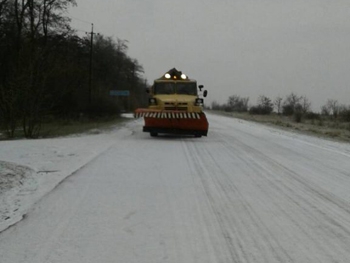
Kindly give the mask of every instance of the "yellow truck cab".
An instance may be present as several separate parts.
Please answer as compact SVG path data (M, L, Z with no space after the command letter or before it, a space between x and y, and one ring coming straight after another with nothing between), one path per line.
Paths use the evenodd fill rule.
M167 72L160 78L155 80L153 85L150 91L149 106L147 109L138 109L134 112L136 117L144 117L145 123L143 130L145 132L149 132L152 136L156 136L160 133L182 134L193 135L197 137L207 136L208 128L208 122L203 111L203 98L199 98L199 92L202 92L203 86L198 86L196 81L188 78L186 75L174 68ZM204 91L202 96L206 97L208 91Z

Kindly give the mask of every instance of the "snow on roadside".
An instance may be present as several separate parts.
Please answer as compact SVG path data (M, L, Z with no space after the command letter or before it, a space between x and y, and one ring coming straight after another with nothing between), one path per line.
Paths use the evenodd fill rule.
M336 152L343 155L350 157L350 144L347 142L341 142L333 140L330 138L319 137L316 135L309 134L305 134L301 132L298 132L292 129L288 130L289 129L282 129L278 127L273 127L267 124L254 122L249 121L235 118L239 122L243 125L258 127L260 128L261 132L269 132L273 134L277 134L282 137L287 138L295 143L298 142L312 145L321 149Z
M108 132L100 131L94 134L87 134L51 139L4 141L0 141L0 232L22 219L29 209L41 198L52 190L64 179L85 165L106 150L112 145L117 143L118 139L131 134L131 130L126 127L120 127Z
M0 231L15 223L21 219L23 214L25 213L26 207L25 203L30 204L31 200L31 194L39 187L35 178L35 172L31 168L12 163L0 161L0 227Z

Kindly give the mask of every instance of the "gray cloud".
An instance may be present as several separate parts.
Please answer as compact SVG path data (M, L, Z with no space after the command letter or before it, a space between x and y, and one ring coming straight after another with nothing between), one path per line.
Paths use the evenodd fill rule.
M117 37L129 41L129 55L137 59L144 66L145 76L150 82L172 67L177 67L206 86L210 93L209 100L216 100L221 103L226 102L227 97L234 94L250 97L250 101L254 104L257 97L263 94L271 97L284 96L292 92L309 97L316 111L329 98L337 99L343 103L349 104L350 62L350 2L345 0L296 0L292 1L280 0L200 0L185 1L151 0L138 1L134 0L77 0L78 7L70 9L70 14L74 17L94 23L96 30L105 35ZM73 19L73 26L89 30L89 26Z

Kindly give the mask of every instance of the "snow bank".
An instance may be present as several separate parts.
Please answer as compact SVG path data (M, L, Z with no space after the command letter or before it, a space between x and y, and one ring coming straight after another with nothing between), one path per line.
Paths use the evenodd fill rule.
M63 180L105 151L112 145L116 143L118 138L131 134L131 132L127 127L128 124L122 127L118 127L111 131L102 131L68 137L49 139L8 141L0 141L0 232L22 219L22 218L33 205L37 201L57 186Z
M15 223L21 219L26 212L28 206L33 202L31 194L37 190L38 184L36 179L34 170L28 167L19 165L12 163L0 161L0 231Z

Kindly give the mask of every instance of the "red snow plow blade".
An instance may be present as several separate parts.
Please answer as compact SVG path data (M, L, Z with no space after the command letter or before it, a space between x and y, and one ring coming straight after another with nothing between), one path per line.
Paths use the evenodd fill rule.
M135 110L135 118L144 117L145 124L143 128L143 132L150 132L151 136L156 136L160 133L180 134L187 135L194 135L197 137L203 136L207 136L208 130L208 122L206 116L203 112L199 113L192 112L174 111L158 110L140 109Z

